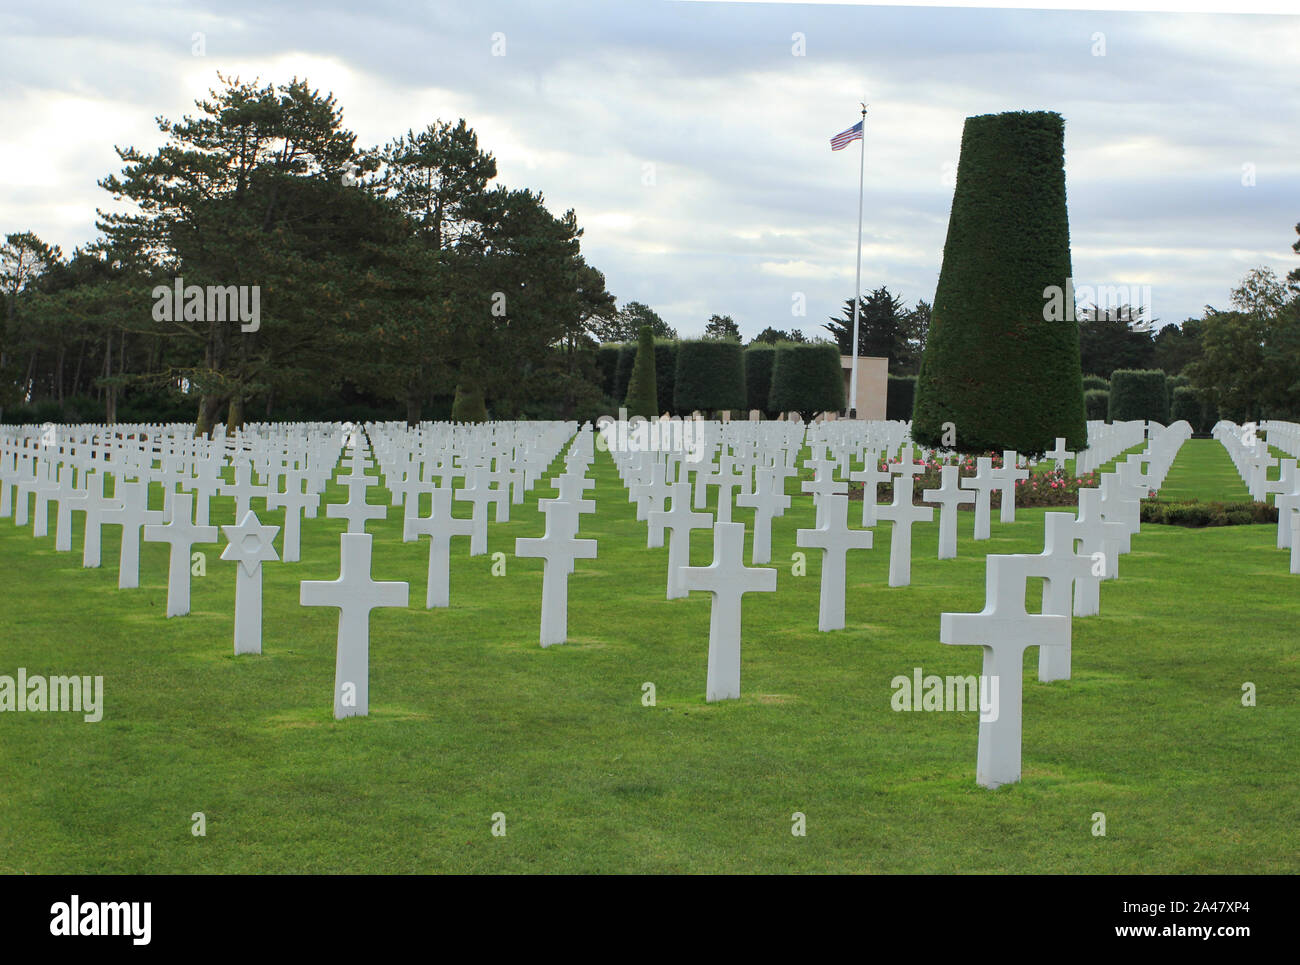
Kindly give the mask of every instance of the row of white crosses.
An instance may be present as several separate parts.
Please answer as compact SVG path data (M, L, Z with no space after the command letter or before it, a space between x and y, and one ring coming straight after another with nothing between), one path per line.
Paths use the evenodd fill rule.
M99 566L101 525L123 526L119 566L119 587L138 587L139 538L169 544L167 617L183 616L190 611L190 560L193 547L218 541L217 528L207 523L207 499L218 492L234 497L239 524L223 527L228 542L221 558L236 562L235 653L261 653L261 562L278 559L273 542L280 527L262 525L251 508L254 499L286 507L285 561L297 560L299 511L314 515L321 491L332 473L340 442L352 444L340 481L349 492L348 502L327 506L327 516L347 519L350 539L341 541L342 582L365 583L358 574L369 573L369 536L363 532L367 520L384 516L384 507L367 503L366 492L377 480L366 474L366 446L352 427L331 426L313 436L314 425L305 427L292 439L300 445L312 436L309 451L286 461L284 440L226 439L219 433L213 441L191 439L192 426L108 431L101 446L96 427L63 428L57 443L51 433L0 436L0 502L18 525L27 525L29 496L36 501L35 535L43 535L49 499L58 502L56 549L71 550L71 515L74 510L86 515L84 558L86 566ZM365 680L356 679L357 653L366 650L368 642L350 638L358 623L350 616L341 621L341 640L353 639L340 649L340 678L359 688L360 696L336 693L336 710L365 713ZM150 480L164 485L165 510L147 509ZM440 580L430 576L430 606L446 595L445 566ZM113 500L104 497L105 469L117 474ZM220 467L228 456L234 460L233 480L222 482ZM255 463L263 466L264 485L254 485L250 470ZM286 478L286 490L281 494L275 478ZM56 472L62 483L44 485Z
M1289 573L1300 576L1300 474L1295 456L1300 455L1300 425L1279 420L1261 422L1257 428L1266 432L1266 442L1254 441L1254 445L1246 445L1250 427L1241 427L1231 423L1221 422L1215 427L1214 434L1227 449L1244 480L1254 482L1253 496L1258 492L1265 501L1269 493L1274 494L1274 504L1278 511L1276 538L1277 549L1289 549ZM1267 479L1267 468L1274 464L1279 466L1278 480ZM1277 448L1291 456L1273 459L1268 447Z
M551 486L557 490L557 497L539 500L539 508L545 515L545 531L541 538L516 538L515 556L544 559L539 640L543 647L564 643L568 636L568 577L573 573L575 560L597 558L597 540L577 537L581 515L595 512L595 502L584 498L584 491L594 486L594 481L586 479L586 472L593 457L593 432L585 426L575 438L566 457L566 472L551 480Z
M1268 493L1281 492L1285 486L1285 480L1269 481L1268 476L1270 468L1279 465L1279 460L1271 455L1270 442L1260 436L1258 426L1254 423L1237 424L1221 420L1213 429L1213 436L1223 445L1253 500L1257 502L1267 502Z
M336 642L336 672L334 690L334 716L339 719L369 714L369 613L375 608L409 606L409 583L396 581L375 581L371 576L373 536L364 532L365 521L372 515L363 496L369 486L364 448L356 446L343 464L351 471L340 479L349 488L351 509L342 514L349 520L349 531L340 536L340 577L331 581L303 581L300 587L301 605L334 607L340 610ZM449 605L449 542L452 535L470 535L472 548L478 529L475 520L458 520L451 515L451 483L432 490L433 503L431 517L404 517L405 533L430 535L430 554L426 608ZM570 557L566 569L558 553L547 557L543 594L542 643L563 642L567 623L567 576L573 565ZM548 513L548 537L552 536L551 519L560 520L553 540L544 550L557 543L569 509L576 519L578 506L562 502L555 517ZM479 488L480 475L471 488L477 515L488 487ZM526 546L521 553L517 544L516 555L531 555ZM559 639L547 639L559 627ZM562 594L556 597L557 580Z
M942 613L939 638L943 644L983 647L982 675L996 699L991 713L980 715L976 778L978 783L991 789L1021 778L1023 653L1029 646L1039 646L1038 676L1041 681L1068 680L1071 672L1072 602L1096 587L1101 576L1097 562L1087 549L1099 539L1092 530L1101 522L1055 511L1044 514L1045 537L1043 553L1030 555L986 555L986 600L984 610L977 614ZM1044 579L1041 613L1026 612L1026 582L1030 578ZM1082 541L1082 552L1076 552L1075 541Z
M1076 455L1075 476L1081 476L1096 470L1127 450L1143 443L1147 436L1146 424L1143 420L1109 423L1098 420L1087 421L1088 447Z
M1259 429L1263 430L1270 445L1294 457L1300 458L1300 424L1279 420L1267 420L1259 423Z
M984 651L982 674L998 697L992 715L981 714L976 771L977 782L991 789L1021 778L1023 654L1029 646L1039 646L1038 677L1043 682L1070 679L1072 618L1099 614L1099 587L1102 580L1118 578L1118 557L1130 549L1130 537L1140 529L1140 500L1159 484L1191 427L1178 423L1168 429L1156 425L1147 450L1118 464L1114 473L1102 473L1100 489L1080 489L1078 514L1050 512L1044 514L1044 551L1037 555L986 555L986 604L979 614L943 613L939 637L943 644L982 646ZM1044 586L1040 613L1028 613L1025 607L1026 579L1043 578ZM1142 469L1144 462L1154 466L1154 473ZM1057 440L1057 450L1063 450L1063 440Z
M1081 492L1079 520L1064 514L1049 514L1045 551L1023 575L1046 578L1043 614L1024 614L1024 579L1018 579L1019 597L1008 588L1021 570L990 562L990 609L984 615L995 619L972 623L977 637L985 623L1000 628L1000 620L1063 615L1068 622L1072 587L1080 584L1074 610L1086 605L1085 583L1101 578L1092 566L1083 574L1080 561L1091 564L1091 555L1074 556L1075 539L1116 557L1136 525L1137 490L1146 490L1139 463L1130 462L1103 478L1103 489ZM673 509L647 509L649 526L670 532L669 596L696 590L712 593L707 699L739 697L741 605L744 593L776 590L776 571L743 566L744 525L723 521L714 525L714 557L710 567L689 567L689 552L672 550L680 531L684 550L692 529L711 524L710 515L691 511L691 484L678 480L664 498ZM335 716L365 714L368 708L368 613L377 606L407 606L408 586L403 583L377 583L370 578L371 537L365 533L367 476L365 450L354 441L341 481L349 490L349 501L337 513L358 529L341 537L340 579L302 584L302 603L340 608L335 697ZM584 508L585 472L591 457L591 432L583 431L571 446L566 473L554 481L560 496L540 507L547 517L546 536L517 542L517 554L544 558L542 645L564 641L567 630L567 580L575 559L595 556L594 541L576 539L577 520ZM814 481L807 487L818 501L818 527L798 532L799 544L823 550L823 583L819 624L824 631L843 626L844 560L849 549L870 547L871 533L847 528L847 502L830 461L814 456ZM900 453L892 506L873 508L875 517L894 520L894 540L906 542L906 553L891 547L891 585L906 585L900 571L910 572L910 523L921 513L928 519L932 511L912 506L911 486L919 469L908 448ZM249 582L262 561L275 558L270 544L276 527L261 527L249 512L238 527L227 527L227 559L238 559L242 569L236 598L260 598L260 585ZM190 494L173 494L169 523L145 534L173 544L173 566L199 540L215 541L215 533L193 523ZM1009 767L997 753L1014 723L1016 777L1019 770L1019 677L1014 683L1015 719L989 735L988 751L982 724L980 758L986 783L1002 783ZM752 495L757 508L766 502L768 520L789 505L783 490L788 462L761 469ZM1055 656L1040 657L1040 676L1057 680L1069 676L1068 628L1062 652L1058 628L1052 637ZM1013 495L1003 506L1014 517L1015 453L1005 453L1003 470ZM961 643L967 621L947 619L944 642ZM656 458L650 462L649 488L669 487ZM252 619L240 620L237 603L236 642L255 635ZM707 475L720 475L730 504L730 490L721 460ZM762 448L738 439L742 461ZM448 502L436 507L433 516L451 520ZM1009 657L985 656L996 670ZM188 569L184 581L172 581L188 598ZM955 474L945 473L942 489L950 489ZM998 653L1010 653L1015 646L998 644ZM678 463L679 477L688 475L684 460ZM638 458L636 472L643 473L648 463ZM434 587L431 545L430 596ZM868 454L874 468L877 453ZM169 614L173 611L169 581Z

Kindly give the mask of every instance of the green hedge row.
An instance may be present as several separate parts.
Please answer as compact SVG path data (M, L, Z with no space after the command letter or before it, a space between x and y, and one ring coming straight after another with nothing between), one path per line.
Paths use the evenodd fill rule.
M805 420L822 411L839 411L844 408L846 396L838 346L826 343L807 344L786 342L777 344L768 403L777 412L799 412Z
M1149 420L1165 424L1169 422L1169 401L1166 374L1160 370L1121 370L1112 371L1108 416L1110 422Z
M743 415L755 408L769 416L794 410L807 417L822 411L842 411L846 401L838 348L827 343L757 343L745 349L739 342L708 339L683 341L656 339L653 344L656 411L685 416L696 410L710 414L726 410ZM596 355L602 391L612 399L621 400L631 416L633 412L633 383L639 363L640 348L637 343L607 343L600 346ZM897 404L908 413L897 418L910 418L910 394ZM784 352L786 364L777 389L778 363ZM642 387L637 389L640 408L649 401Z
M766 417L777 413L770 404L770 394L773 370L776 354L776 345L769 343L756 343L745 350L744 361L748 408L761 410Z
M677 351L677 360L673 399L677 410L683 414L695 411L742 410L746 409L746 389L742 344L728 340L701 339L679 341Z
M1106 421L1109 410L1109 392L1105 390L1092 389L1084 392L1086 416L1089 421Z
M1141 522L1194 527L1278 523L1278 508L1266 503L1246 502L1217 502L1201 503L1195 499L1175 502L1162 502L1156 498L1141 501Z

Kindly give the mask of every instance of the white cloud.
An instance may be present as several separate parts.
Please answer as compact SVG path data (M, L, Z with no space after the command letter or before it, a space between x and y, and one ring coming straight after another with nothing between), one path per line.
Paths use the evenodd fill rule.
M165 8L129 2L102 9L54 0L0 22L0 232L31 229L68 249L93 238L94 209L112 201L94 182L119 166L112 144L158 145L154 115L178 117L224 73L284 82L296 74L335 94L360 145L378 144L435 120L465 117L498 161L501 183L542 191L553 210L574 209L584 230L583 250L621 301L644 300L683 332L699 331L710 313L732 314L750 335L769 324L813 330L851 294L857 221L857 146L831 153L828 138L854 122L860 98L872 104L867 124L863 288L887 284L909 301L934 297L965 116L1009 109L1058 109L1066 119L1066 162L1075 274L1152 284L1168 318L1197 312L1205 302L1222 302L1246 268L1263 261L1283 272L1292 266L1300 164L1294 148L1300 108L1291 93L1300 26L1294 19L1065 12L631 2L491 5L323 2L268 10L253 0ZM791 286L806 290L808 318L789 317ZM1241 187L1242 163L1256 164L1258 187ZM190 55L192 32L205 32L206 56ZM806 57L792 57L790 35L805 33ZM507 56L491 56L491 35L506 34ZM1106 34L1106 57L1093 57L1092 35ZM654 164L654 186L643 184L647 164Z

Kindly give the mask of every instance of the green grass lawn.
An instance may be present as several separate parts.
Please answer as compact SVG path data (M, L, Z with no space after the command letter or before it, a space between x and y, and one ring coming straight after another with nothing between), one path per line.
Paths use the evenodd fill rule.
M709 597L665 600L666 549L651 550L606 454L595 463L597 514L584 517L582 536L600 539L599 559L579 562L570 581L569 644L543 650L537 645L542 561L512 557L514 537L543 533L535 499L553 494L543 483L490 534L489 551L506 553L506 575L493 577L491 556L467 557L468 539L453 541L451 609L423 610L427 543L400 543L399 509L376 525L374 578L410 580L410 609L376 611L371 621L371 716L336 723L331 716L337 610L299 607L297 581L337 578L339 519L305 522L302 563L266 565L263 656L232 656L233 567L207 546L207 576L193 578L191 616L165 619L166 546L144 544L140 590L116 590L117 529L105 530L103 569L82 569L79 532L68 554L0 519L0 673L104 675L104 720L90 725L74 714L0 714L0 871L12 873L369 872L1132 872L1294 873L1300 869L1298 582L1267 525L1194 530L1146 525L1120 564L1121 580L1102 584L1102 615L1074 621L1074 679L1041 685L1032 648L1025 662L1023 781L991 792L975 785L977 713L893 712L891 680L920 666L926 674L978 674L979 649L939 644L939 613L983 607L984 553L1039 552L1043 510L1021 510L986 543L971 543L972 515L962 514L958 560L936 561L936 525L915 528L912 587L888 588L888 523L877 527L874 550L849 554L848 629L817 632L819 558L809 555L807 576L791 575L795 528L812 525L811 498L802 495L773 529L779 592L746 598L741 701L704 703ZM1200 494L1198 459L1214 468L1214 442L1191 441L1168 483ZM213 523L234 523L232 499L214 500ZM707 563L711 541L696 533L694 562ZM1242 707L1242 683L1258 688L1258 706ZM790 834L794 811L807 815L806 837ZM191 835L193 813L206 815L206 837ZM657 706L642 706L643 683L656 685ZM1106 814L1106 837L1092 835L1094 812ZM494 813L505 813L506 836L491 835Z
M1181 448L1160 490L1160 499L1183 500L1194 498L1202 502L1214 501L1235 502L1249 501L1251 497L1244 482L1240 478L1224 446L1216 439L1188 439ZM1270 478L1277 478L1277 469L1270 473Z

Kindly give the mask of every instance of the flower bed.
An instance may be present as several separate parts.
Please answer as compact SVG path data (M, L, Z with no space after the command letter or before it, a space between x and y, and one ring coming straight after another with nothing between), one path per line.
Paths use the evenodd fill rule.
M1093 472L1075 476L1056 469L1052 462L1030 469L1030 477L1017 481L1016 507L1078 507L1078 490L1097 487L1100 482L1099 473ZM913 503L923 505L922 491L941 488L941 469L944 464L934 459L927 460L917 457L913 461L925 469L916 475L913 490ZM963 455L957 464L959 478L975 477L977 468L976 455ZM877 486L877 499L882 502L892 501L892 483L882 483ZM862 484L849 483L849 499L861 500L862 496ZM1002 453L988 453L994 468L1001 468L1003 463ZM1001 504L1001 492L994 492L991 497L991 506L998 509ZM882 460L879 467L883 472L892 466ZM973 503L960 505L960 509L973 511ZM898 460L893 460L891 465L897 465Z

